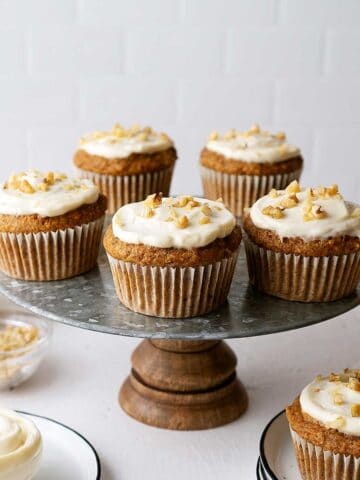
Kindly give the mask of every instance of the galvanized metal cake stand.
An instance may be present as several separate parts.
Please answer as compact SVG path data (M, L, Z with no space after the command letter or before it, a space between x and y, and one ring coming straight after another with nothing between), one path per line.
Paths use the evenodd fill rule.
M243 413L247 406L247 396L244 388L236 375L236 356L222 339L237 338L269 334L303 327L335 317L359 305L360 301L360 291L348 298L334 302L305 304L280 300L257 292L249 285L245 258L243 252L240 256L228 303L217 311L200 317L185 319L168 319L148 317L130 311L120 304L116 296L105 252L101 252L97 268L87 274L68 280L44 283L18 281L0 274L0 290L15 302L37 314L70 325L100 332L146 339L137 347L132 356L132 371L121 388L119 398L121 406L129 415L146 424L169 429L188 430L211 428L233 421Z

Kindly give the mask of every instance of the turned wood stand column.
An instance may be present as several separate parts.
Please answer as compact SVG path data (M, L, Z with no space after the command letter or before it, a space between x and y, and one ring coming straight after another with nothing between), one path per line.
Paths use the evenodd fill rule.
M134 351L132 357L132 371L120 390L119 401L125 412L139 421L157 427L178 430L196 430L216 427L230 422L238 418L247 409L247 396L244 388L236 376L236 356L227 344L222 341L144 340Z

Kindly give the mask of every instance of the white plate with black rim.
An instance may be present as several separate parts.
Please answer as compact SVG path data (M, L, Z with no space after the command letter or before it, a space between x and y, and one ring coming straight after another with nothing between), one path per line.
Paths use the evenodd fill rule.
M289 427L284 410L273 418L266 426L262 434L260 442L260 461L257 470L258 479L263 480L300 480L301 477L297 467L296 460L293 449Z
M34 480L68 480L72 479L81 480L100 480L101 476L101 468L99 458L97 452L87 439L71 428L49 418L20 411L18 413L34 422L38 428L42 436L43 442L43 454L40 469Z

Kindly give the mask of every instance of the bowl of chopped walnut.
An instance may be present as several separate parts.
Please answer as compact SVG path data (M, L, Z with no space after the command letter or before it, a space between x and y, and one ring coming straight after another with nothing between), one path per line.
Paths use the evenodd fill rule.
M19 312L0 311L0 389L13 388L21 384L35 373L47 353L52 335L52 324L45 320L30 314Z

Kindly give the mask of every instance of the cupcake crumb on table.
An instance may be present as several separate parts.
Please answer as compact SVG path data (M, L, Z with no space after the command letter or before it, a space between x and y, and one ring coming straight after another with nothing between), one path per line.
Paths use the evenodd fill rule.
M14 174L0 186L0 270L12 277L27 280L56 280L71 277L87 271L95 266L98 254L107 202L105 197L99 194L98 188L89 180L73 179L62 173L50 172L45 173L37 170L30 170L18 174Z
M140 201L155 191L162 191L165 195L169 193L172 175L177 155L173 142L167 134L162 132L156 132L150 127L141 128L138 124L126 129L117 123L110 131L96 131L81 138L74 156L74 164L80 177L90 179L98 186L100 190L108 199L108 212L113 213L122 205L131 202Z
M285 299L309 302L335 300L351 294L355 289L360 279L360 209L358 205L345 201L340 193L337 185L302 189L297 181L293 181L285 190L271 190L269 194L259 199L247 212L244 218L245 242L250 282L262 291Z
M107 252L118 296L121 302L130 309L148 315L179 318L199 315L215 309L225 301L228 294L236 263L241 239L241 229L237 227L234 215L221 203L185 195L174 198L167 198L158 193L148 196L145 201L125 205L115 214L104 238L104 245Z
M299 148L287 143L285 132L273 134L262 129L257 125L253 125L249 130L243 132L232 129L222 135L215 131L211 133L205 146L200 155L201 173L205 197L213 199L223 197L226 205L232 210L237 217L241 217L244 209L250 206L259 198L264 195L272 188L282 189L294 179L299 179L302 170L303 160Z
M353 480L359 478L360 474L360 370L347 368L342 373L332 373L326 376L319 375L309 384L286 410L298 464L303 480Z

